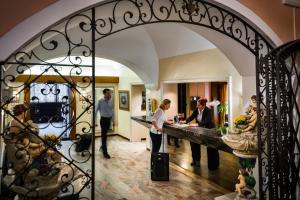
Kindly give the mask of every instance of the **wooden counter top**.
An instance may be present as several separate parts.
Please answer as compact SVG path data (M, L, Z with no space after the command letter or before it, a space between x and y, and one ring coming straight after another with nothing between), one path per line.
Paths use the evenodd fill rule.
M164 125L164 129L166 134L179 138L187 140L207 146L211 147L227 152L232 153L232 149L228 146L222 141L221 136L215 129L209 129L200 127L196 127L186 126L178 124L175 124L171 125ZM151 118L152 117L144 116L134 116L136 117L131 117L131 119L149 128L150 128L152 124L150 120Z

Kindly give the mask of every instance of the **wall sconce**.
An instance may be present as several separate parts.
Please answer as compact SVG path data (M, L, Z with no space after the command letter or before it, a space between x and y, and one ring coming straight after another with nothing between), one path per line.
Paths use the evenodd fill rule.
M12 102L14 103L19 102L19 92L14 90L12 94L13 98Z
M85 88L81 88L83 89L79 89L79 93L80 91L79 96L80 101L83 101L81 102L85 101L85 99L88 95L88 94Z
M87 96L87 92L86 89L82 89L81 92L82 96L86 97Z

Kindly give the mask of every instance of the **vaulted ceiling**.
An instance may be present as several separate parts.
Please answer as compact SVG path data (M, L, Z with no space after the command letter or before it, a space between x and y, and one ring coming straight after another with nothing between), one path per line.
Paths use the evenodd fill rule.
M111 59L119 62L127 66L139 75L145 83L152 87L157 87L159 78L159 60L163 58L190 53L214 48L218 48L231 62L242 76L250 76L255 75L255 60L253 54L238 43L232 39L216 31L203 27L193 25L169 23L160 23L136 27L128 29L104 38L100 40L96 43L96 56ZM28 50L34 50L40 53L44 61L58 57L64 56L63 48L54 52L44 52L38 40L25 47ZM78 38L82 37L85 40L89 40L90 35L86 35L79 31L74 30L70 31L73 36ZM47 5L53 1L42 1L45 3L39 5L42 7ZM52 38L58 37L55 34L47 37Z

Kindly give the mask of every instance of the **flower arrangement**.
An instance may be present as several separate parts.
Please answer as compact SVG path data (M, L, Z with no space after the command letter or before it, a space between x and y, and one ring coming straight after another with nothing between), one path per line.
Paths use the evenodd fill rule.
M238 129L238 127L247 125L247 120L245 115L239 115L235 117L234 116L234 121L235 127L237 127Z
M46 135L44 136L45 144L48 146L52 146L56 148L58 147L59 149L62 145L61 142L61 138L58 138L56 135L52 134L48 134L50 135Z

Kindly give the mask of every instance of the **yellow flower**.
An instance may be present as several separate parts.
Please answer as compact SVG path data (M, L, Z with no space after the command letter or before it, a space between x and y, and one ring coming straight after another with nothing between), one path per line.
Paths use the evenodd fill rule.
M234 118L234 123L237 124L244 124L248 121L245 120L247 120L245 115L239 115L235 117Z
M48 134L50 135L45 135L45 140L52 140L53 141L57 139L57 136L53 134Z
M61 146L62 146L61 142L61 138L58 138L56 135L52 134L48 134L50 135L45 135L44 138L48 144L49 143L51 145L55 145L60 147Z

